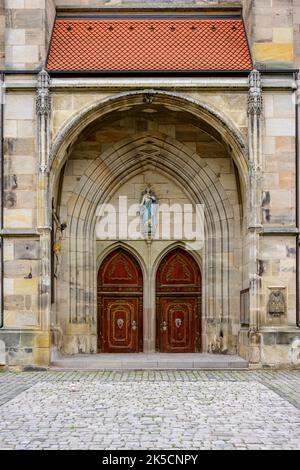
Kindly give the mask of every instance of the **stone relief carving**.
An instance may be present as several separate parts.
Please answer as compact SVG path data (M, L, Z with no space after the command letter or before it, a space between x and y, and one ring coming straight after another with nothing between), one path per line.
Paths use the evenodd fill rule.
M286 303L284 294L282 290L283 289L278 289L272 291L269 296L268 307L268 311L269 315L271 315L275 317L278 317L285 314L286 312Z

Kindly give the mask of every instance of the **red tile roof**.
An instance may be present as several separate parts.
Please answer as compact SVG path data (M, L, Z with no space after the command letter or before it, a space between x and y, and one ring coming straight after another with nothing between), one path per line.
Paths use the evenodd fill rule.
M239 19L118 19L61 19L57 18L54 27L47 65L48 71L162 71L173 71L184 70L188 71L203 70L248 70L253 68L243 21Z

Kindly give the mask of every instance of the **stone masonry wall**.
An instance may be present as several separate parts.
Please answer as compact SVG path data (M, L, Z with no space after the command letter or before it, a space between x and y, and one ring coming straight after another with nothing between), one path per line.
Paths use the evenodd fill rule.
M0 69L4 69L5 63L5 4L5 0L0 0Z
M45 63L50 38L55 14L55 9L54 0L5 0L6 12L5 49L5 64L7 69L24 69L35 70Z
M294 184L295 178L295 110L294 95L290 93L279 93L275 95L270 93L265 93L264 98L264 121L265 135L263 141L264 165L264 177L263 188L264 192L262 204L263 218L264 225L271 226L295 227L295 188Z
M294 33L293 26L294 16L299 8L298 0L256 0L254 3L254 36L252 46L253 57L258 67L275 68L292 68L294 65Z
M5 112L4 141L5 170L4 193L4 224L6 228L18 228L31 229L36 226L36 191L35 184L37 172L37 157L35 103L35 95L32 93L7 93L6 98Z

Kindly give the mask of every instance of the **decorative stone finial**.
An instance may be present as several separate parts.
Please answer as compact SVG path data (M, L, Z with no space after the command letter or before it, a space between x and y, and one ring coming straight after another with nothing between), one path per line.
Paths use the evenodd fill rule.
M248 105L248 115L255 115L260 116L262 112L263 98L262 98L261 75L259 71L253 70L249 76L249 82Z
M38 75L37 88L36 111L38 115L49 116L51 111L51 99L49 89L51 80L49 75L46 70L42 69Z

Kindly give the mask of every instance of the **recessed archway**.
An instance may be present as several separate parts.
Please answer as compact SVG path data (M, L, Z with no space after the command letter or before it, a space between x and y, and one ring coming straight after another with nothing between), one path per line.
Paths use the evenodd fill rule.
M156 174L160 173L179 185L193 204L205 204L205 245L201 254L203 281L203 349L208 350L212 336L226 330L230 336L232 329L231 322L238 317L238 306L241 281L238 266L234 266L232 262L234 248L238 248L241 226L241 218L238 212L238 199L225 189L219 176L204 158L190 147L171 136L157 130L136 133L115 143L89 160L68 198L63 211L68 225L62 247L64 268L59 282L60 296L69 313L68 322L68 330L73 338L77 337L79 331L96 339L97 283L97 254L95 232L98 205L109 201L118 189L147 168ZM146 327L149 333L147 350L152 352L155 347L155 340L151 343L155 326L155 282L153 266L145 266L146 275L143 280L149 284L149 297L144 308L144 317L152 323ZM235 156L239 161L240 167L245 168L246 163L242 137L237 138L235 146L228 143L234 134L228 126L218 138L225 140L229 158ZM171 96L157 93L153 106L171 106ZM151 106L143 102L143 96L138 92L130 95L133 107ZM53 158L52 184L55 180L55 174L63 147L59 147L58 158ZM97 111L98 121L93 123L94 129L102 125L99 116L105 113L99 104ZM183 106L183 99L176 97L173 109L179 109L179 101ZM208 134L212 121L217 116L212 113L210 122L204 130ZM186 111L190 113L190 105L195 112L196 104L189 101ZM203 107L202 121L209 109ZM74 147L71 143L68 152L70 156ZM124 96L115 99L123 103ZM102 248L110 250L114 242L110 245ZM241 173L241 184L246 181ZM167 244L159 248L164 251ZM108 114L114 111L106 109ZM217 137L215 129L213 138ZM138 249L131 245L133 251ZM124 107L123 116L127 113ZM222 127L219 121L218 130ZM155 264L155 258L150 261Z
M62 167L71 151L74 144L77 140L79 135L92 123L98 121L100 125L102 120L107 119L115 114L123 111L136 110L140 107L154 109L159 106L163 107L168 111L174 111L180 113L183 111L192 117L196 121L205 123L212 134L217 135L219 139L225 142L234 160L240 174L242 188L245 196L245 190L247 186L248 162L247 156L248 152L247 144L242 134L231 120L226 116L211 106L199 100L180 93L157 90L149 90L138 90L120 93L98 101L78 112L64 124L55 137L51 148L50 157L51 177L50 185L53 191L56 185Z

